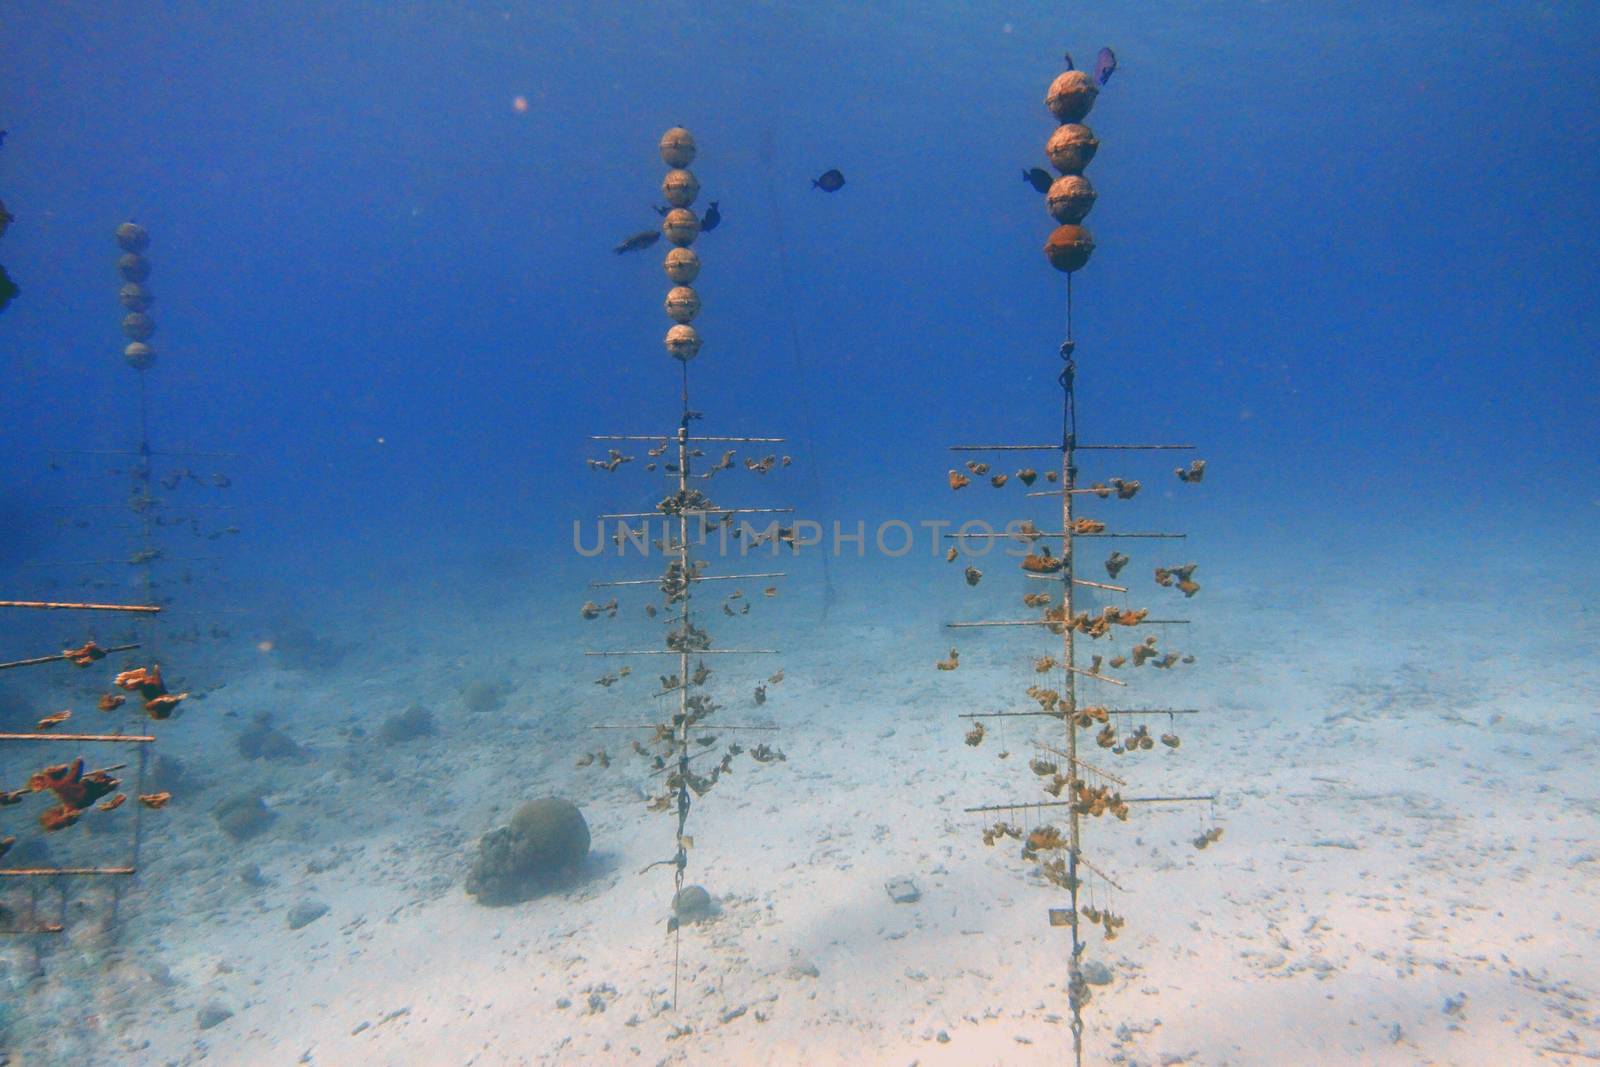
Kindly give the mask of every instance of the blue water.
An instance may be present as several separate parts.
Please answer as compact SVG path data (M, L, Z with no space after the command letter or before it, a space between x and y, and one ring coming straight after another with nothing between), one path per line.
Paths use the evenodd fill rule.
M102 515L87 528L58 530L63 504L121 500L126 462L77 457L52 470L50 449L126 449L138 433L136 375L122 363L113 228L129 218L149 229L159 362L147 375L153 446L234 453L195 466L235 484L188 500L231 504L240 534L204 543L194 585L169 588L176 607L227 608L212 662L249 666L253 644L303 622L345 633L378 614L413 616L425 656L431 616L574 614L600 569L572 553L572 522L654 505L655 482L585 470L589 433L659 433L677 423L679 368L663 351L661 251L613 255L618 240L656 224L662 130L687 125L700 145L693 169L725 221L699 240L702 353L689 367L692 402L710 433L783 435L796 462L739 502L788 503L825 525L966 517L944 483L951 442L1048 441L1058 433L1064 283L1040 252L1052 224L1019 170L1044 164L1045 90L1068 48L1083 66L1108 42L1121 62L1093 111L1096 255L1073 282L1083 440L1194 442L1210 464L1203 493L1175 483L1161 457L1129 468L1149 486L1139 526L1185 528L1205 574L1244 579L1256 567L1313 583L1331 562L1370 581L1372 596L1475 576L1484 612L1517 593L1525 572L1482 572L1484 560L1549 560L1548 582L1593 563L1597 518L1600 172L1600 35L1585 5L1042 5L588 4L90 5L16 2L0 13L0 198L15 216L0 256L22 293L0 318L0 585L24 598L133 597L126 571L54 565L126 552L129 531ZM905 559L801 558L787 645L830 633L950 575L922 540ZM4 619L5 654L48 650L71 626ZM810 180L837 166L848 185L829 196ZM913 655L943 654L941 635L921 633ZM29 704L18 677L0 697Z

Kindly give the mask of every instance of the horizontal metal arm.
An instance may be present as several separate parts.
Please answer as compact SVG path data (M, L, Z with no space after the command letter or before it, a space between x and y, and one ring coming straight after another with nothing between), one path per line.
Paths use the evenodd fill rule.
M0 732L0 740L39 741L80 741L122 743L137 743L146 744L155 742L157 737L148 735L100 734L57 733L40 732L36 733Z
M961 809L965 813L1000 811L1012 811L1029 808L1056 807L1070 806L1073 801L1056 801L1046 802L1025 801L1011 803L976 806ZM1127 804L1142 803L1191 802L1213 801L1217 798L1215 794L1202 795L1135 797L1121 798Z
M37 877L60 876L116 875L133 875L136 869L132 867L55 867L53 868L0 868L0 877Z
M1091 538L1095 537L1106 538L1118 537L1127 538L1186 538L1187 534L1183 533L1151 532L1136 532L1118 533L1112 532L1084 533L1049 530L1028 530L1024 531L1000 532L946 533L942 535L945 539L962 540L980 540L1003 539L1022 541L1030 541L1042 538L1074 537Z
M781 729L778 725L725 725L721 724L707 725L703 723L698 723L696 729L714 730L718 732L727 731L777 731ZM651 724L628 725L624 724L608 724L591 726L590 730L622 730L626 731L641 730L654 730L663 724Z
M1062 620L1053 620L1038 619L1034 620L987 620L945 623L946 628L1006 627L1011 626L1066 626L1066 622ZM1146 618L1126 628L1149 625L1188 625L1192 621L1187 619L1150 619Z
M683 650L659 649L661 650L625 650L603 651L587 651L583 655L594 657L640 655L664 655L677 656L686 654L692 656L724 654L779 654L779 650L771 649L705 649Z
M692 576L689 580L694 582L777 577L785 577L787 572L756 572L755 573L724 575L710 575ZM595 581L588 584L592 588L649 585L661 585L662 578L609 581Z
M1144 708L1146 709L1103 709L1107 715L1117 716L1162 715L1178 715L1201 714L1201 709ZM989 713L963 713L957 718L972 719L1002 717L1047 717L1057 719L1065 719L1065 713L1057 711L1010 711Z
M604 514L599 517L604 520L642 518L672 518L679 515L690 516L697 515L732 514L791 513L795 510L792 506L779 508L734 508L686 509L682 511L669 513L660 511L633 513Z
M1191 450L1198 446L1190 444L1074 444L1074 450ZM950 451L1061 451L1064 447L1060 444L1050 444L1040 445L1022 444L1002 445L957 445L949 446Z
M53 662L64 661L70 658L66 653L37 657L15 661L0 663L0 670L16 668ZM101 651L106 654L133 650L142 647L138 642L105 648Z
M687 438L687 442L707 442L784 443L786 439L777 437L717 436L706 436L690 434ZM669 434L641 435L590 435L589 440L676 442L677 433L675 431Z
M1075 577L1072 580L1075 585L1104 589L1124 593L1128 592L1128 587L1124 587ZM1063 576L1059 572L1052 574L1032 572L1024 572L1025 577L1036 580L1061 581Z
M0 600L0 608L17 608L47 610L84 610L153 613L159 613L163 609L158 605L124 605L89 603L20 601Z
M1072 673L1121 687L1126 687L1127 682L1104 675L1098 674L1088 670L1072 666L1068 666L1064 669Z

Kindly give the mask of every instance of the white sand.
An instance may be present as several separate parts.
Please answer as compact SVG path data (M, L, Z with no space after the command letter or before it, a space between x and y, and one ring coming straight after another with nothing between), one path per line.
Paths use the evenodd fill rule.
M994 731L978 750L962 745L961 710L986 710L1032 681L1023 664L1045 644L1008 635L962 638L963 668L949 675L931 670L950 642L940 620L997 616L998 597L931 585L926 563L889 568L869 598L859 584L822 627L805 599L733 633L782 641L784 657L722 674L747 681L781 664L788 676L758 713L744 683L716 692L728 723L772 715L789 761L762 767L745 758L693 811L690 879L711 889L721 914L683 932L681 1008L669 1012L673 944L663 931L672 873L638 869L671 853L672 817L643 810L644 761L622 754L608 770L572 766L583 750L627 751L625 737L586 731L594 721L639 721L650 669L607 691L589 684L604 668L578 656L574 641L604 644L606 619L581 625L564 599L557 619L430 617L426 628L375 635L405 651L398 668L358 654L327 678L308 678L261 661L189 715L164 743L193 767L215 760L212 786L154 819L123 959L106 964L86 912L28 987L23 1012L60 1020L53 1037L18 1048L19 1063L55 1063L98 1044L110 1063L321 1064L1058 1064L1071 1061L1064 991L1068 933L1047 926L1045 910L1064 901L1006 846L985 847L966 804L1042 796L1026 766L1030 730ZM1087 1012L1086 1063L1152 1064L1581 1064L1542 1045L1600 1052L1596 734L1600 625L1578 606L1592 589L1547 591L1506 567L1412 584L1348 565L1300 594L1289 571L1232 591L1215 581L1191 604L1200 663L1126 699L1193 701L1210 714L1177 723L1182 749L1104 759L1139 793L1217 792L1222 841L1201 853L1190 845L1211 810L1136 808L1132 822L1090 827L1089 857L1126 887L1111 900L1128 924L1113 944L1092 933L1087 955L1112 967ZM476 838L524 799L555 792L580 803L594 835L593 875L579 887L510 908L481 908L460 883ZM244 763L231 750L241 720L264 707L317 754L310 764ZM242 846L226 841L207 812L221 795L245 783L268 783L277 824ZM443 735L390 752L340 727L376 723L414 699L436 709ZM465 678L520 678L504 711L469 715L454 698ZM290 932L284 912L306 897L327 902L328 915ZM917 880L921 901L896 905L883 885L901 873ZM195 1012L214 1000L235 1014L202 1032ZM257 863L271 884L247 888L236 871ZM1490 599L1531 613L1517 626ZM74 986L94 967L95 995Z

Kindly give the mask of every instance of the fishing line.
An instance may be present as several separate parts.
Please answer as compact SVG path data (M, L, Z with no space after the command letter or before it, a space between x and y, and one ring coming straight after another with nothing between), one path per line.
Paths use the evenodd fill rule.
M774 181L772 133L770 127L762 129L761 158L768 173L766 189L770 214L778 249L778 260L784 298L781 302L788 329L793 376L797 383L803 427L810 461L807 465L813 497L824 511L832 513L829 498L819 473L820 461L814 442L810 392L801 355L800 336L792 302L787 296L794 291L790 265L786 231ZM827 549L821 553L824 588L822 619L826 620L829 609L835 600Z

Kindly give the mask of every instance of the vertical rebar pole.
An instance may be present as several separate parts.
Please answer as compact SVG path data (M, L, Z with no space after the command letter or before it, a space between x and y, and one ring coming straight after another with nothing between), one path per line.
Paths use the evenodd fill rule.
M139 551L140 585L144 605L155 604L152 554L154 544L152 511L155 505L150 486L153 472L149 432L147 383L145 368L136 368L138 387L138 442L136 460L132 467L133 494L137 498L140 527ZM155 625L149 613L140 613L135 622L138 641L147 650L152 662L156 662ZM120 878L113 884L109 928L113 937L120 937L120 907L126 886ZM132 834L132 865L136 871L142 846L143 804L135 806ZM140 746L135 782L135 795L145 792L145 775L149 761L144 746ZM126 881L129 886L138 878L136 873Z
M679 614L679 677L676 740L678 763L678 820L675 859L673 1005L675 1010L679 1001L681 922L677 921L676 904L683 887L687 856L683 835L690 805L689 778L689 638L691 619L692 582L688 536L689 523L685 508L688 499L690 451L688 444L689 407L687 361L682 364L682 414L677 436L678 481L678 561L684 585Z
M1074 650L1073 599L1075 560L1073 549L1073 506L1076 471L1074 454L1076 441L1075 410L1075 342L1072 336L1072 275L1067 275L1067 337L1059 351L1065 364L1058 379L1063 389L1062 468L1062 523L1064 656L1069 801L1075 805L1079 773L1077 754L1077 711ZM1085 946L1080 938L1078 861L1080 854L1080 817L1076 807L1069 805L1068 885L1071 908L1072 951L1069 961L1069 1000L1076 1067L1082 1067L1082 1015L1084 982L1081 972L1081 955Z

